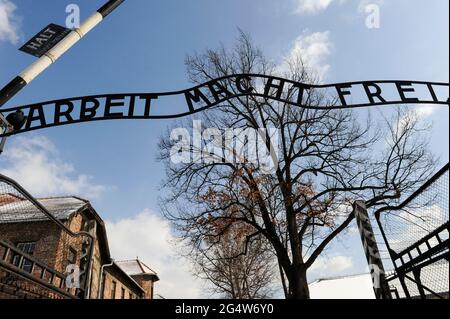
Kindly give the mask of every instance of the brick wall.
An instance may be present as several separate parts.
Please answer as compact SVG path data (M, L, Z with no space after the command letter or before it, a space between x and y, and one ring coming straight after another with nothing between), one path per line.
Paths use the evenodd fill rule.
M145 290L144 299L153 299L154 287L154 282L151 276L145 275L133 275L132 278Z
M0 224L0 240L7 242L15 246L19 243L32 242L36 243L35 249L33 253L33 257L50 268L61 273L66 273L66 268L69 264L69 252L71 247L76 254L76 264L79 265L81 247L83 238L71 236L70 234L63 230L53 222L49 221L40 221L38 222L28 222L4 224ZM70 219L64 222L65 226L75 233L81 231L84 216L79 213L73 215ZM45 298L52 298L46 291L42 290L42 296ZM20 283L24 289L25 280L21 279L13 283L15 284ZM70 293L76 294L75 288ZM6 296L4 293L0 298Z
M50 290L45 288L40 285L21 278L20 277L0 269L0 299L64 299L65 297L56 292Z
M69 252L71 247L76 253L76 264L79 265L81 249L83 237L74 237L62 230L55 224L49 221L41 222L0 224L0 240L8 242L15 246L19 243L28 242L35 242L36 245L33 257L49 267L64 274L69 263ZM136 278L145 290L145 294L133 284L132 280L121 271L113 267L106 267L104 273L105 278L104 285L104 299L111 299L111 289L113 280L117 284L115 297L120 300L123 287L125 290L125 299L130 299L130 293L133 299L138 298L145 298L150 299L153 295L153 283L147 281L142 278ZM103 243L96 240L94 244L94 251L90 283L90 299L96 299L97 297L100 283L99 282L100 271L102 264L109 261L102 260ZM77 213L64 223L72 232L76 233L81 231L83 226L83 222L86 218L85 214ZM29 293L29 298L54 298L45 291L41 291L41 295L37 297L35 293ZM13 298L13 296L4 291L0 291L0 298ZM70 292L75 294L75 289Z
M112 292L113 282L116 282L115 299L121 299L122 288L125 290L125 299L139 299L143 298L142 291L130 284L129 279L123 277L123 275L118 272L114 267L105 267L104 276L104 287L102 299L112 299ZM129 297L131 292L131 298Z
M0 224L0 239L15 245L22 242L36 242L36 247L33 256L40 261L49 266L54 267L55 265L57 249L61 236L61 231L52 222L36 222L32 223L24 223L4 224Z

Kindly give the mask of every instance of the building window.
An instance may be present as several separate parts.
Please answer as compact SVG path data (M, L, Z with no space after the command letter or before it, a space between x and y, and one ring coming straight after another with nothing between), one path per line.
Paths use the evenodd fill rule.
M20 264L19 264L21 260L20 255L16 254L13 258L13 264L18 267L20 267L21 266L22 270L23 270L30 273L32 270L32 262L29 260L25 258L23 259L22 266ZM36 246L36 242L24 242L20 243L17 243L16 247L25 253L29 255L33 255Z
M111 299L115 299L116 297L116 293L117 283L114 281L112 281L111 290Z
M81 226L81 231L84 231L89 232L89 231L91 227L91 223L89 219L85 218L83 218Z
M73 247L69 247L68 256L67 260L69 265L73 265L76 264L77 256L77 252Z
M130 291L129 293L129 298L130 300L133 299L133 295Z
M121 290L121 299L125 299L125 290L123 287Z

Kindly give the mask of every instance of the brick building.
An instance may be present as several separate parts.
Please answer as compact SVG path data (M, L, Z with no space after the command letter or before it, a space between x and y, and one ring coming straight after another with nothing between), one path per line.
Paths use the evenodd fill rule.
M49 282L74 296L80 295L80 290L66 285L66 277L74 265L81 269L81 275L88 288L82 292L85 298L96 299L153 299L154 283L159 280L156 273L139 260L119 262L114 262L110 254L106 230L104 222L92 206L89 201L76 197L43 198L38 200L44 207L73 233L86 232L95 238L92 252L86 257L87 236L75 236L69 233L52 221L30 202L19 196L11 194L0 194L0 256L4 265L20 269L21 276L15 276L0 266L0 298L59 298L61 294L56 293L51 289L42 289L42 284L35 285L34 280L27 280L31 274L44 282ZM87 267L82 267L87 259L91 260ZM50 277L44 277L48 273Z
M140 286L144 288L144 299L154 299L154 290L153 283L158 280L157 274L149 267L138 259L134 260L118 261L117 263L121 269L122 269L137 282Z

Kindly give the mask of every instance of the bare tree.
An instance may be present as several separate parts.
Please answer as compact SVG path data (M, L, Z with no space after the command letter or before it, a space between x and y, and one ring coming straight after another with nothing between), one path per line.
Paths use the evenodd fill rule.
M245 244L246 239L253 231L252 227L244 223L234 223L231 225L225 224L221 221L214 221L216 232L223 233L219 240L212 236L207 236L202 246L192 250L189 256L195 266L195 274L200 278L209 281L212 285L212 292L228 299L266 299L272 297L274 288L274 256L272 252L268 247L266 240L263 238L250 242L246 254L242 254L242 248Z
M248 253L252 243L262 237L269 243L278 261L282 285L287 298L309 298L307 271L328 246L354 219L350 206L356 199L364 199L368 208L391 205L423 183L433 171L436 163L427 150L427 142L422 136L426 130L412 114L399 109L393 121L387 119L374 126L370 116L363 120L350 110L300 108L254 96L241 96L230 100L201 115L205 127L253 129L275 127L280 135L277 164L273 174L262 173L260 165L248 162L232 163L223 159L205 162L197 161L174 165L170 160L172 147L177 143L168 134L162 137L160 144L160 158L166 162L167 176L164 186L168 194L163 202L164 211L194 248L212 247L226 236L226 229L237 223L249 225L250 230L240 254ZM196 84L227 75L243 73L273 74L276 68L267 61L259 49L255 48L247 35L242 32L236 45L231 51L226 49L208 50L203 54L188 57L186 63L190 78ZM300 58L289 62L289 71L284 75L297 82L313 83L316 79ZM306 103L310 107L336 104L336 98L311 89ZM274 145L267 135L264 146L269 154L274 154ZM234 86L224 81L227 90L234 94ZM228 226L218 229L213 225L219 221ZM191 152L203 152L191 146Z

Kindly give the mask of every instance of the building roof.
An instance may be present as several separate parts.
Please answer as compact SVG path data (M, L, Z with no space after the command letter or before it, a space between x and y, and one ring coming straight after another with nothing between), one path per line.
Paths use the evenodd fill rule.
M371 275L367 273L364 274L345 276L330 278L319 279L309 284L310 295L311 299L375 299Z
M106 254L105 258L108 262L111 260L105 226L103 221L92 206L88 200L83 199L73 196L66 196L64 197L53 197L36 199L39 203L45 207L48 212L58 219L62 221L68 220L73 214L80 212L89 212L97 221L99 225L98 234L103 245L101 246ZM0 194L0 224L24 223L35 222L48 221L49 217L44 214L41 210L30 201L20 196L8 193L6 194ZM158 281L159 279L156 273L139 259L130 260L115 262L112 264L129 279L134 285L142 289L131 276L140 275L152 276L154 281Z
M41 212L34 204L28 200L9 194L2 194L0 202L0 223L9 223L28 222L45 221L49 218ZM88 201L72 196L70 197L57 197L36 199L54 216L60 220L66 220L73 214L88 206Z
M159 280L157 273L154 271L144 263L137 258L138 259L130 260L118 261L116 262L127 274L131 276L144 275L154 276L156 278L155 282Z
M56 197L40 198L36 199L39 203L45 207L48 212L61 221L67 221L74 213L82 212L87 214L98 222L97 235L102 244L102 255L107 263L111 259L108 241L104 222L92 206L89 201L75 196L66 196L64 197ZM27 199L19 195L8 193L0 194L0 224L24 223L50 221L49 217L43 213L40 209Z

